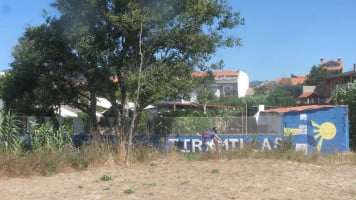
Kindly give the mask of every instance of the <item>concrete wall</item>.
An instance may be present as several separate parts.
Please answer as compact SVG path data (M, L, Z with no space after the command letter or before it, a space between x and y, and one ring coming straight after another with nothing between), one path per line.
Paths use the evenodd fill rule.
M287 141L291 140L294 149L307 153L320 153L349 152L349 130L348 107L333 107L331 108L322 108L314 110L310 110L296 111L283 113L280 118L281 128L280 132L277 131L275 134L225 134L220 136L224 142L226 151L233 148L243 148L253 143L255 149L263 151L280 148L283 140ZM202 137L198 135L175 135L159 136L156 135L152 136L135 136L134 143L142 142L168 149L174 147L181 152L198 152L202 151ZM263 115L275 115L275 113L260 113Z

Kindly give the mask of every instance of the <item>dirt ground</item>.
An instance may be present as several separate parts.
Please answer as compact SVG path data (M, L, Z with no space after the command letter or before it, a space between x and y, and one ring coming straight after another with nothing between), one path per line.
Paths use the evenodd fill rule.
M356 166L350 164L320 165L277 160L267 159L255 159L244 159L222 160L194 161L178 160L180 161L163 160L142 164L134 164L127 166L109 165L105 167L91 169L81 172L62 173L47 177L13 178L0 178L0 199L23 200L28 199L45 200L52 199L99 200L124 199L133 200L186 199L209 199L213 200L226 199L342 199L356 199ZM104 176L112 179L107 181L101 180Z

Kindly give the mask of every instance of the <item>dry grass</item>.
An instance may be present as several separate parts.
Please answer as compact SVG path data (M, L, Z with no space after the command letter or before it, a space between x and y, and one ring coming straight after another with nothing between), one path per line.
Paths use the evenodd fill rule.
M96 144L88 146L84 146L78 149L68 148L58 151L47 149L31 152L27 152L19 154L0 153L0 177L24 177L38 175L47 176L61 172L76 171L85 170L92 167L123 164L125 152L124 145L114 147L110 145ZM165 160L169 161L186 160L202 160L223 159L227 160L243 158L264 159L287 160L304 163L327 164L339 164L348 163L356 165L356 153L338 154L337 153L328 155L314 154L306 155L301 152L296 152L288 149L262 152L256 152L253 148L236 149L222 153L213 152L195 153L178 153L174 150L169 151L165 151L157 148L140 146L142 147L134 147L130 159L130 163L150 163L153 165L156 160Z

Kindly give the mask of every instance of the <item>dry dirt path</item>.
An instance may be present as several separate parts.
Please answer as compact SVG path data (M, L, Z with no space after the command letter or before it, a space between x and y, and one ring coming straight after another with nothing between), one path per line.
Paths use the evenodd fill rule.
M172 199L174 200L209 199L213 200L224 199L301 199L305 200L312 199L356 199L356 166L350 164L328 165L321 165L263 159L236 159L230 160L188 161L172 161L164 160L143 164L135 164L131 166L110 166L92 169L82 172L62 173L49 177L40 177L0 179L0 199L22 200L31 199L39 200L58 199L88 200L95 199L109 200L113 199L162 200ZM104 175L113 179L109 181L103 181L99 179Z

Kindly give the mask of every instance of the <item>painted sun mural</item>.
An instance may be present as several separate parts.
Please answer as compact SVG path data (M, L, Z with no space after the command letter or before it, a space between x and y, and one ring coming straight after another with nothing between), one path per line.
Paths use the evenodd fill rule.
M325 140L329 140L333 139L336 135L337 130L335 125L331 122L325 122L320 125L317 123L313 121L311 121L312 126L314 127L313 132L317 134L313 135L315 140L319 140L317 144L317 149L320 153L321 147L322 149L323 141Z

